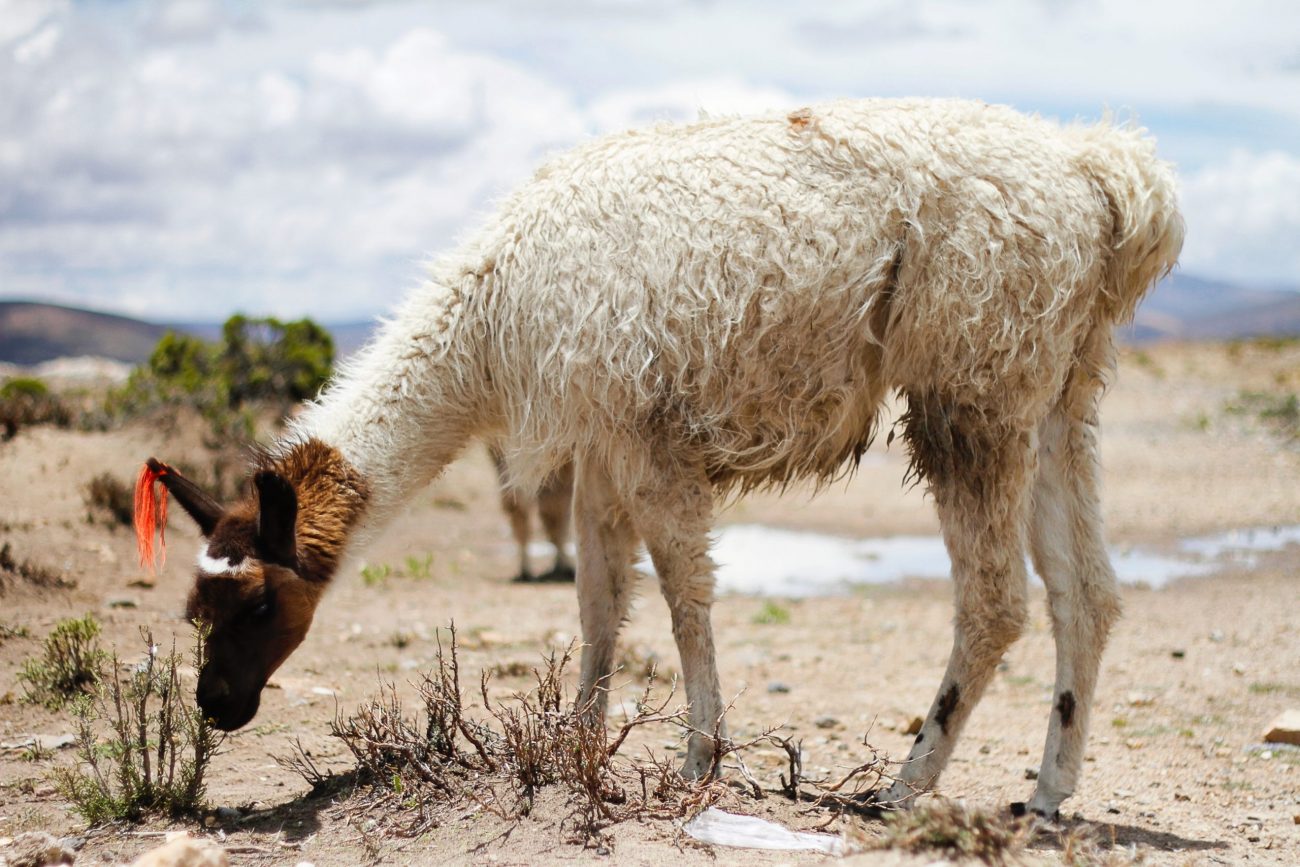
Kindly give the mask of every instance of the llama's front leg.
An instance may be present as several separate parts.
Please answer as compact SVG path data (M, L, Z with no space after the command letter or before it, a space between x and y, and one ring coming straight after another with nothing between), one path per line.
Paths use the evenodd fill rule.
M576 581L584 646L582 653L579 703L602 719L606 708L608 680L614 672L615 647L619 630L627 614L633 587L633 564L636 542L634 530L603 469L593 463L578 468L573 507L578 551Z
M938 414L951 429L935 439L918 442L909 428L912 452L941 445L961 456L977 458L974 465L930 454L921 469L930 471L928 481L936 503L952 565L955 600L954 642L942 684L894 784L876 800L884 807L909 807L917 794L934 787L948 761L961 729L989 683L1004 652L1019 637L1027 616L1027 578L1024 565L1022 535L1025 495L1033 459L1027 436L986 431L976 425L963 429L959 410Z
M1091 421L1091 400L1082 405L1083 418L1071 418L1064 408L1056 410L1043 425L1040 435L1039 473L1034 489L1030 539L1034 565L1046 587L1056 646L1056 681L1046 743L1036 789L1028 805L1012 804L1014 812L1030 811L1048 817L1058 816L1061 803L1074 792L1083 762L1090 713L1103 648L1120 609L1115 579L1104 545L1097 492L1095 428Z
M672 487L666 487L649 497L642 490L636 512L637 528L644 539L660 581L661 589L670 610L673 632L681 661L692 732L688 739L687 756L681 771L685 778L696 779L714 772L717 739L725 739L726 732L711 622L711 608L714 597L714 565L708 555L708 531L712 521L712 490L704 478Z

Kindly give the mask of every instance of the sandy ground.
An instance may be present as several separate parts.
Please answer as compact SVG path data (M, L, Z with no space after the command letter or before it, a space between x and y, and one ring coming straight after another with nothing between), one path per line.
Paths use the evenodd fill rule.
M1300 750L1258 749L1266 723L1285 708L1300 708L1300 547L1293 546L1243 568L1158 589L1125 588L1125 616L1106 655L1082 785L1064 810L1073 825L1153 864L1298 864L1300 859ZM392 577L370 587L354 562L337 578L306 643L275 676L255 723L228 740L211 773L210 802L244 811L204 832L223 836L235 863L356 864L369 859L362 835L328 800L305 798L306 784L274 763L297 736L326 766L346 771L351 761L327 731L337 703L346 710L374 693L379 676L403 682L433 660L435 631L454 618L463 637L466 676L503 663L534 664L546 648L579 632L572 586L512 586L513 552L486 457L476 449L416 501L366 553L368 563L401 566L407 556L433 555L430 578ZM1126 355L1103 413L1107 527L1118 545L1166 544L1181 537L1237 528L1300 524L1300 449L1254 415L1227 411L1243 389L1291 393L1300 387L1300 347L1170 346ZM950 647L950 586L942 581L911 581L827 598L773 600L725 595L714 609L724 690L738 696L729 720L738 737L776 725L803 741L807 768L835 772L867 757L861 741L901 758L912 740L900 730L931 701ZM70 717L22 702L15 672L59 619L91 611L104 623L106 643L136 654L139 626L186 635L178 619L196 535L180 516L168 536L172 557L152 588L140 587L129 532L87 522L81 486L107 468L126 480L149 453L175 461L199 456L198 443L181 432L141 427L99 435L31 429L0 448L0 542L76 580L76 589L49 591L12 583L0 595L0 624L30 633L0 642L0 742L72 731ZM1050 705L1053 648L1041 591L1036 587L1032 621L974 714L942 784L941 793L995 808L1031 794L1026 770L1037 768ZM753 497L729 508L719 519L854 536L937 533L933 511L920 490L900 487L906 457L898 442L867 461L855 477L811 500L805 492ZM610 860L607 855L566 842L564 799L551 794L525 819L513 824L474 811L414 840L383 838L378 855L384 863L533 863ZM0 838L35 829L87 838L77 863L118 863L159 842L151 835L88 830L44 780L52 767L73 762L70 749L33 764L13 750L0 753ZM692 846L669 821L626 822L608 832L616 863L784 863L819 859ZM666 608L647 577L624 642L677 668ZM827 818L772 796L745 807L796 828L811 828ZM750 754L749 764L765 785L776 785L782 759L766 747ZM911 863L896 853L854 855L854 863ZM1048 839L1031 850L1035 859L1060 861L1059 848ZM773 602L790 615L784 624L759 616ZM528 679L506 677L496 687L504 692L528 688ZM657 734L645 745L672 754L677 745ZM852 819L869 838L879 824Z

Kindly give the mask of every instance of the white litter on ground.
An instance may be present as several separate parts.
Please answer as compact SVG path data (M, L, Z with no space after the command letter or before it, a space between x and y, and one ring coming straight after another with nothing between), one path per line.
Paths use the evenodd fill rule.
M815 851L838 856L844 853L843 841L838 837L825 834L793 831L777 823L755 817L731 814L716 808L709 808L685 824L683 828L691 837L707 844L740 848L792 851Z

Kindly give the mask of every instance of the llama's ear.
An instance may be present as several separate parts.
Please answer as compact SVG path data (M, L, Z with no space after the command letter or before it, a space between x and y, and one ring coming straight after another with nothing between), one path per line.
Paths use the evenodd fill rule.
M195 483L181 475L174 469L151 458L147 463L150 470L156 473L158 479L196 523L203 537L209 536L224 513L224 509L211 497L199 488Z
M260 471L253 477L259 500L257 527L258 556L263 560L291 568L297 568L295 528L298 506L296 493L291 483L281 475L272 471Z

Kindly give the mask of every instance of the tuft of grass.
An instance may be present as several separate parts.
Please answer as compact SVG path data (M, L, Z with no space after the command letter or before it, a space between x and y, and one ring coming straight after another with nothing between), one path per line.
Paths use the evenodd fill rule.
M384 583L393 573L392 567L384 562L380 564L367 564L362 567L360 571L365 586L372 587Z
M947 856L975 859L987 864L1002 865L1016 861L1024 851L1031 835L1031 825L1026 821L971 807L956 801L938 800L930 803L922 803L911 810L892 813L887 818L883 837L875 844L877 848L899 850L916 854L940 852Z
M1288 440L1300 440L1300 396L1295 393L1256 391L1242 390L1234 401L1229 402L1225 407L1226 412L1239 415L1255 416L1263 424Z
M791 623L791 613L788 608L772 600L766 600L759 612L752 617L752 623L759 625L785 625Z
M198 815L204 805L207 766L224 738L188 700L189 690L182 687L180 673L183 661L173 642L170 652L163 655L147 628L140 631L146 650L145 658L123 675L115 654L113 658L113 676L104 680L93 696L81 699L76 706L78 767L55 769L53 777L56 787L72 804L74 810L92 825L113 821L137 821L149 813L174 817ZM200 630L191 656L195 670L203 669L203 637Z
M92 514L98 513L110 519L110 525L131 526L133 522L134 507L133 490L126 484L107 471L92 478L85 487L84 492L85 501Z
M69 701L90 691L99 683L107 654L100 648L98 639L101 629L93 615L87 614L82 618L61 620L45 640L41 657L27 660L18 675L28 701L42 704L52 710L57 710Z
M31 636L28 630L25 626L13 626L4 623L0 623L0 644L15 638L27 638Z
M408 577L420 580L428 580L432 575L432 567L434 556L431 552L421 557L409 555L405 558L403 574Z

